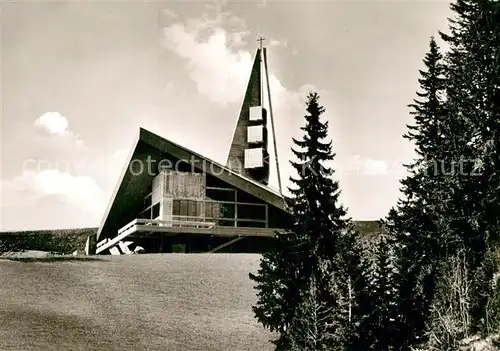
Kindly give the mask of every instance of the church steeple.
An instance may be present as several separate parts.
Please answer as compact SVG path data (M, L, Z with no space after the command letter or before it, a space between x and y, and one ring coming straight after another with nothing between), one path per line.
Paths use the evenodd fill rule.
M257 49L249 80L231 145L227 161L227 166L234 171L239 173L246 177L267 185L269 181L269 161L267 127L267 112L263 106L262 53L262 48ZM262 37L260 40L262 46Z

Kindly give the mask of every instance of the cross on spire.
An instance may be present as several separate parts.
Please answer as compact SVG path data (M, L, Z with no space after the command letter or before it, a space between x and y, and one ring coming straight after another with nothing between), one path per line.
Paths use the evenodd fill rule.
M261 38L260 36L257 40L259 43L261 51L263 46L262 44L265 39L266 41L266 38L265 38L261 36Z

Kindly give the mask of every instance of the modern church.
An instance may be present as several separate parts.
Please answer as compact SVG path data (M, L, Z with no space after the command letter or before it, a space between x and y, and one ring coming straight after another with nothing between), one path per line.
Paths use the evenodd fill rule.
M269 90L266 49L261 47L257 50L226 164L219 164L182 146L141 128L133 149L106 210L97 234L87 237L86 254L131 254L139 248L147 253L192 252L263 252L271 244L274 233L286 227L291 219L286 207L282 193L269 187L270 161L268 149L268 131L274 131L271 97ZM263 106L264 91L267 91L269 112Z

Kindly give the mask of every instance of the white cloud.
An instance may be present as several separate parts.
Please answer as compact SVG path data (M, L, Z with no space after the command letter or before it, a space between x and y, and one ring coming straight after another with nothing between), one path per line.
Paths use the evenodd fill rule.
M236 16L219 11L214 19L205 14L200 18L190 20L185 23L174 23L164 29L165 46L182 58L187 59L187 69L191 78L196 84L198 92L207 97L212 101L220 104L237 103L241 102L251 69L254 53L239 48L247 43L245 39L251 34L245 27L245 21ZM270 84L274 99L283 100L281 96L286 90L276 76L270 74ZM272 39L269 46L286 46L287 42ZM223 29L226 24L231 30Z
M363 158L362 160L361 158L361 164L362 170L364 175L384 175L389 174L391 170L387 161L367 158Z
M34 121L33 126L44 131L48 133L52 136L65 137L61 139L68 139L77 146L84 146L84 142L80 138L80 137L69 130L69 122L67 118L58 112L46 112L40 116Z
M98 225L115 184L122 169L129 150L120 150L110 155L91 154L92 150L86 146L82 147L83 142L72 132L67 118L56 112L42 114L33 125L44 133L35 133L31 130L25 130L25 134L36 147L27 154L17 177L0 180L0 208L5 215L0 227L20 229L30 227L41 229L48 228L81 227Z
M170 19L174 19L178 17L178 14L172 10L167 8L163 9L163 14L166 18Z
M46 112L36 119L33 126L41 128L52 134L62 134L68 132L69 124L67 118L62 115L58 112Z
M93 178L86 176L76 176L66 172L62 172L56 169L50 169L41 171L27 171L15 178L10 180L2 180L0 190L2 194L2 206L19 206L23 204L29 204L36 201L45 199L49 197L53 197L65 203L69 206L85 212L101 213L104 208L104 201L103 192Z
M106 178L112 185L116 184L119 180L119 176L121 175L123 170L128 164L129 158L132 150L129 148L122 148L112 153L109 159L107 159L105 169L107 170L106 174Z
M196 85L198 92L207 97L212 101L224 105L230 103L241 103L248 80L254 58L254 50L248 51L241 48L250 33L246 28L245 20L217 9L217 14L211 17L205 14L199 18L192 19L185 22L176 22L164 28L164 41L166 48L172 51L182 58L186 59L188 73ZM326 92L318 90L315 86L308 84L295 91L288 91L276 76L270 72L269 79L274 108L297 106L303 107L302 103L309 91L317 91L323 96ZM270 38L269 47L278 46L287 47L287 41ZM269 71L272 71L273 58L269 59ZM253 43L257 48L257 42Z
M167 82L164 89L164 93L168 94L169 93L173 92L175 88L175 84L171 81Z
M246 37L251 33L247 31L239 31L230 33L229 32L228 41L233 47L241 47L247 44Z
M227 32L219 27L206 41L199 41L197 31L191 31L182 24L174 24L164 30L167 47L183 58L188 59L188 64L187 68L190 76L196 84L198 92L206 96L211 100L221 104L234 103L240 101L251 67L252 63L252 57L249 52L241 51L233 52L227 47L228 36Z
M242 29L246 28L246 22L243 18L236 16L233 15L228 18L228 24L234 27Z
M267 0L260 0L258 1L257 2L257 7L262 8L266 7L267 5Z
M271 38L269 41L269 47L282 47L286 48L288 45L288 41L286 39L282 41Z
M387 160L377 159L367 157L363 157L359 155L352 155L340 161L340 165L336 168L339 173L346 175L364 176L391 175L395 175L399 176L403 174L404 169L399 161L391 162Z
M216 15L212 16L205 14L200 17L183 22L177 21L164 28L164 43L165 47L187 61L187 72L194 83L199 93L214 102L223 105L234 103L239 105L243 98L250 74L256 48L258 44L256 40L248 40L248 47L244 49L247 37L251 37L244 20L230 14L222 12L220 8L215 7ZM310 91L318 92L323 98L328 94L310 84L306 84L295 90L287 89L273 72L275 67L280 67L279 57L273 56L274 51L268 54L269 82L275 119L278 148L280 152L280 165L284 167L285 172L281 173L281 178L286 182L290 167L287 161L292 155L289 149L291 136L300 133L300 128L303 124L303 117L305 110L305 98ZM277 182L277 177L274 165L274 150L270 150L273 167L271 167L270 183ZM287 47L288 42L272 38L269 47L278 46ZM267 94L264 98L266 108L269 108ZM273 145L272 135L269 144Z

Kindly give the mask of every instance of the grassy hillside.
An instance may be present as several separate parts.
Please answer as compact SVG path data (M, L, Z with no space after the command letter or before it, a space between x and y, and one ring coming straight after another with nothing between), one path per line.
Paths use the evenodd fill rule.
M0 290L0 350L121 350L129 348L135 350L256 350L263 351L273 349L268 341L272 336L255 323L251 309L256 297L247 273L256 271L260 255L230 254L166 254L159 255L106 256L99 260L83 261L51 262L47 261L27 262L0 260Z

